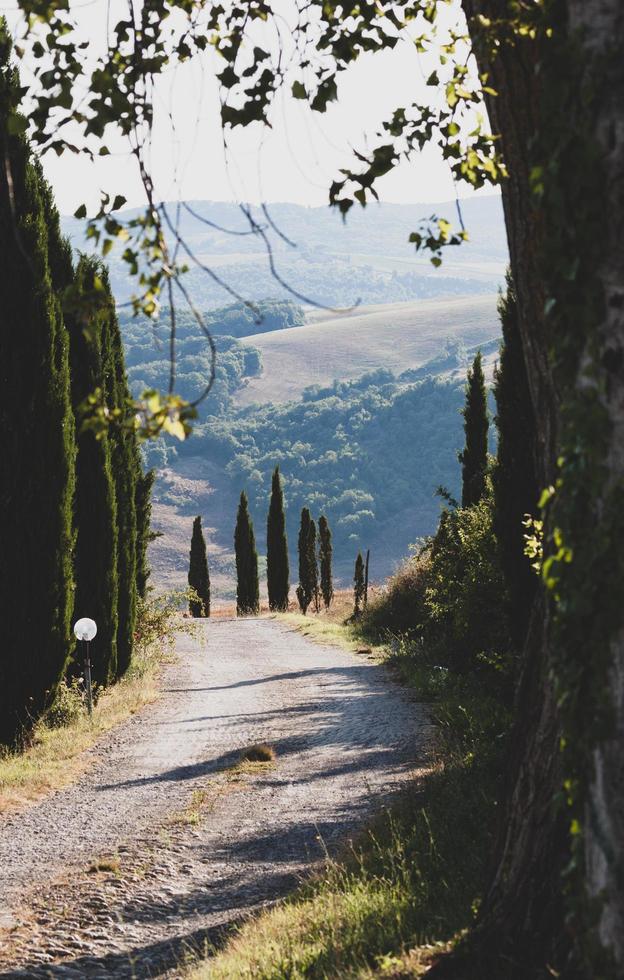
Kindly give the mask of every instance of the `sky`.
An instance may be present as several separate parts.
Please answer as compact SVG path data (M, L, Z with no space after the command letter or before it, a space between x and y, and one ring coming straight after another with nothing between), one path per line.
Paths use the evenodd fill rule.
M168 71L157 87L156 115L150 164L158 199L267 202L288 201L314 207L328 203L328 187L341 168L353 163L352 148L363 150L373 142L378 125L399 105L405 105L422 95L426 66L412 44L401 43L392 51L365 56L341 77L338 102L324 114L315 113L285 92L276 103L271 130L258 124L230 133L226 153L219 117L218 88L210 58L191 62ZM145 200L134 161L123 141L115 143L111 157L92 160L66 152L60 159L49 153L44 159L44 168L54 190L60 213L71 214L84 202L90 213L98 204L101 191L124 194L130 206L141 206ZM447 166L435 150L426 150L416 161L402 164L378 183L381 199L398 203L441 201L470 195L469 187L454 186ZM95 53L105 34L106 0L95 0L80 10L81 28Z

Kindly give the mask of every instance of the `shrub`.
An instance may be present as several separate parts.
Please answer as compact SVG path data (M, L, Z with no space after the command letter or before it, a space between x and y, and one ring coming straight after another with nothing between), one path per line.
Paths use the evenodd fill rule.
M369 603L362 616L362 631L373 636L381 636L385 633L400 634L408 634L423 629L426 617L425 594L430 566L430 559L427 551L421 551L405 561L388 581L383 590Z
M62 680L58 686L54 700L45 715L44 721L47 728L61 728L74 722L85 710L85 693L83 677L73 677L70 682Z
M241 758L243 761L254 762L270 762L275 760L275 752L273 748L265 743L262 743L251 746L242 753Z

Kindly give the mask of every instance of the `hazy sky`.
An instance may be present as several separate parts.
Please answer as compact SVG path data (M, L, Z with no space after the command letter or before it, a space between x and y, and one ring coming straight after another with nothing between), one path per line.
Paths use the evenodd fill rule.
M431 70L411 44L401 43L391 52L366 56L341 77L339 102L323 115L311 112L304 104L285 95L278 99L271 131L258 125L231 134L226 158L219 119L218 91L210 58L193 62L169 71L159 83L151 165L159 199L179 199L291 201L307 205L325 205L329 185L341 167L354 162L349 147L365 148L367 133L373 142L378 125L396 107L417 99L424 87L424 72ZM100 189L125 195L131 205L141 205L144 200L134 161L121 141L112 156L92 163L85 157L48 155L43 162L62 213L71 213L84 201L90 208L98 204ZM417 202L451 199L456 193L446 165L434 151L427 151L416 162L402 165L378 184L382 199L395 202ZM81 11L82 28L96 50L104 35L106 0L96 0ZM460 197L471 191L458 187Z

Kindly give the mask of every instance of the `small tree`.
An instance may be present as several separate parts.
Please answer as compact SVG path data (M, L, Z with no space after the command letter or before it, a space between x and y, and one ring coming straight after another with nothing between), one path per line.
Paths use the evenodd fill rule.
M468 372L467 377L465 406L462 412L464 419L465 445L464 450L458 454L462 467L462 507L477 504L484 494L487 465L488 418L486 389L482 366L481 352L477 352L472 367Z
M301 611L305 615L308 607L312 601L317 601L318 593L318 575L316 557L316 527L308 508L302 508L301 519L298 541L299 563L299 584L296 592Z
M273 473L271 498L267 521L267 583L269 603L269 608L273 611L287 611L289 594L289 564L287 538L285 525L284 501L279 470L277 466Z
M326 517L322 514L319 519L319 553L320 575L320 587L325 607L329 610L334 594L333 588L332 565L332 538L331 531Z
M235 548L237 579L237 615L257 614L259 610L258 560L253 526L249 512L246 493L242 491L240 498L234 540Z
M210 616L210 581L206 545L201 522L201 515L194 518L189 560L188 583L198 597L190 600L189 609L192 616L197 618Z
M364 598L365 590L364 564L361 552L359 551L355 562L354 579L354 618L360 615Z

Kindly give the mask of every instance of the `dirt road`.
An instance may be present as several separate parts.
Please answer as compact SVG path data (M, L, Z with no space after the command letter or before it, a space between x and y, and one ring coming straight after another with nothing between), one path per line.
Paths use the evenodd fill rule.
M178 662L166 670L162 698L105 738L92 751L93 763L77 783L56 793L30 809L0 821L0 978L178 977L184 954L218 938L223 929L250 911L288 891L306 869L350 836L364 818L382 807L411 772L424 763L428 724L424 710L370 657L316 644L271 619L213 621L203 626L204 642L184 636L178 642ZM277 752L275 765L260 772L232 770L243 749L264 740Z

